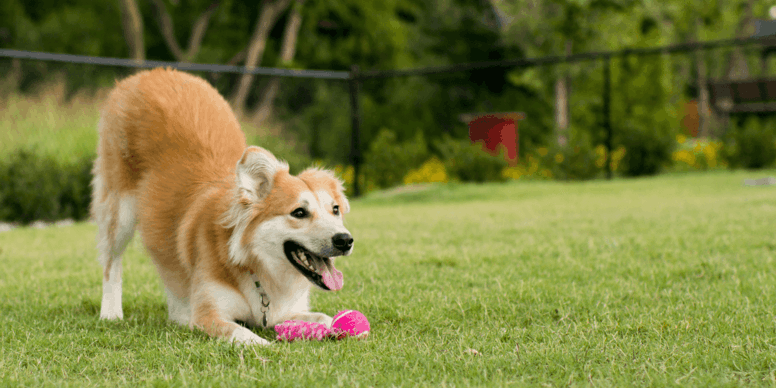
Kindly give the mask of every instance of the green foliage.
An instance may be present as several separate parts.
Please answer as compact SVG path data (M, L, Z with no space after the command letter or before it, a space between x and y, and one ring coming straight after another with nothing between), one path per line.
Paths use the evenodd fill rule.
M467 139L461 140L446 137L434 144L443 157L446 169L453 176L464 182L473 182L480 183L497 181L499 182L507 180L502 174L503 169L508 165L505 159L503 150L496 155L493 155L483 149L482 143L478 142L473 144Z
M351 116L348 91L345 83L335 83L320 81L285 79L281 81L277 101L278 106L276 110L285 127L300 143L300 149L311 158L315 160L326 160L331 163L338 164L349 162L351 135Z
M248 145L255 145L266 149L275 155L278 159L286 161L289 165L291 174L295 174L300 172L306 168L312 166L313 160L309 157L301 152L289 141L280 137L270 136L253 136L249 135L246 139Z
M381 188L387 188L401 183L405 175L413 168L420 166L428 158L428 148L422 133L418 132L413 140L399 143L395 133L384 128L379 133L370 146L365 158L365 172L369 179Z
M765 2L690 2L675 0L660 3L642 0L560 0L550 1L390 0L374 2L354 0L305 1L293 68L349 70L354 63L364 70L405 68L564 54L569 43L573 53L679 43L691 39L709 40L736 37L742 17L750 13L755 17L764 17L770 5ZM510 111L525 111L528 118L520 123L520 149L525 152L552 144L554 83L560 75L571 77L571 123L581 132L588 132L593 144L603 143L601 90L604 84L599 62L548 67L480 69L450 74L365 81L362 86L362 144L368 149L382 127L392 130L399 140L410 139L419 130L430 143L446 134L463 138L467 126L459 121L460 113ZM76 2L0 0L0 47L17 49L119 57L127 56L118 2L90 0ZM275 115L290 138L299 140L294 153L306 153L310 158L335 163L346 163L350 149L350 115L346 83L283 79L276 101ZM648 57L631 56L612 60L613 89L612 120L615 128L632 119L648 128L676 125L675 102L694 94L691 61L680 54ZM219 1L194 62L226 63L247 46L264 2ZM66 74L68 97L77 88L109 85L132 70L90 65L75 65L23 60L16 83L25 91L57 71ZM194 24L213 1L199 0L184 2L164 0L174 23L175 39L186 48ZM151 3L137 0L143 23L147 59L175 60L162 37ZM281 40L289 12L284 12L271 32L260 66L279 66ZM202 74L228 97L239 76ZM258 77L248 99L248 113L264 91L269 77ZM9 72L11 60L0 60L0 74ZM289 152L293 167L308 160L294 161Z
M19 149L0 161L0 220L27 223L37 220L52 220L68 218L79 220L88 217L92 158L85 157L69 163L62 162L32 149Z
M569 128L567 145L562 147L557 145L550 149L546 157L545 165L553 167L551 169L553 177L563 180L587 180L595 178L600 173L601 169L595 164L598 157L592 144L589 134L575 127Z
M626 150L626 152L622 162L624 166L622 170L625 176L631 176L654 175L660 172L663 167L671 163L671 156L675 145L675 141L671 136L664 133L658 128L651 128L631 123L631 124L623 128L621 135L621 141Z
M734 125L729 131L726 137L725 158L728 162L730 167L741 167L749 169L757 169L771 166L776 160L776 132L774 129L774 118L761 118L754 116L750 116L741 124Z

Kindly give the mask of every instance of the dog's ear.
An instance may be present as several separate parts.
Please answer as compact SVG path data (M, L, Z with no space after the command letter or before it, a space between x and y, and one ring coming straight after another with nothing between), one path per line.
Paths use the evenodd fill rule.
M284 169L288 170L288 165L278 160L268 151L260 147L250 146L244 152L236 167L238 189L242 200L246 200L253 203L261 201L267 197L272 189L274 177L279 170Z

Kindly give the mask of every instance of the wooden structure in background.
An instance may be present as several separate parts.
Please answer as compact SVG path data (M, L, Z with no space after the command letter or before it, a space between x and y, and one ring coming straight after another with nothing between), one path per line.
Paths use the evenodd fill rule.
M727 116L754 114L776 114L776 78L761 76L756 78L739 79L735 80L729 79L708 82L711 95L711 106L719 112ZM761 70L762 75L768 74L768 58L776 52L776 20L754 20L755 32L751 37L762 40L764 44L760 54Z
M709 83L712 97L712 106L722 113L729 114L754 113L772 113L776 112L776 78L762 78L737 81L729 81L713 82Z

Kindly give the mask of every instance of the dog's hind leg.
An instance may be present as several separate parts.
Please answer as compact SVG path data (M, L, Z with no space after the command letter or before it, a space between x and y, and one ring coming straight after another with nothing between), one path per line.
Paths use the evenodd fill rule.
M137 210L136 197L131 193L121 193L107 186L96 165L93 184L92 214L98 226L97 242L98 258L103 268L103 291L100 316L101 319L123 319L122 298L122 255L127 245L133 236L137 220Z

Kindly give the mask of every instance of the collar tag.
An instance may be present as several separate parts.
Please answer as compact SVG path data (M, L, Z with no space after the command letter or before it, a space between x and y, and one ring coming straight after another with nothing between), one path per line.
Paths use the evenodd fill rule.
M257 291L261 297L261 304L260 309L262 317L262 325L265 329L267 326L267 318L270 302L269 296L266 293L261 286L259 279L255 273L251 273L251 279L254 283Z

